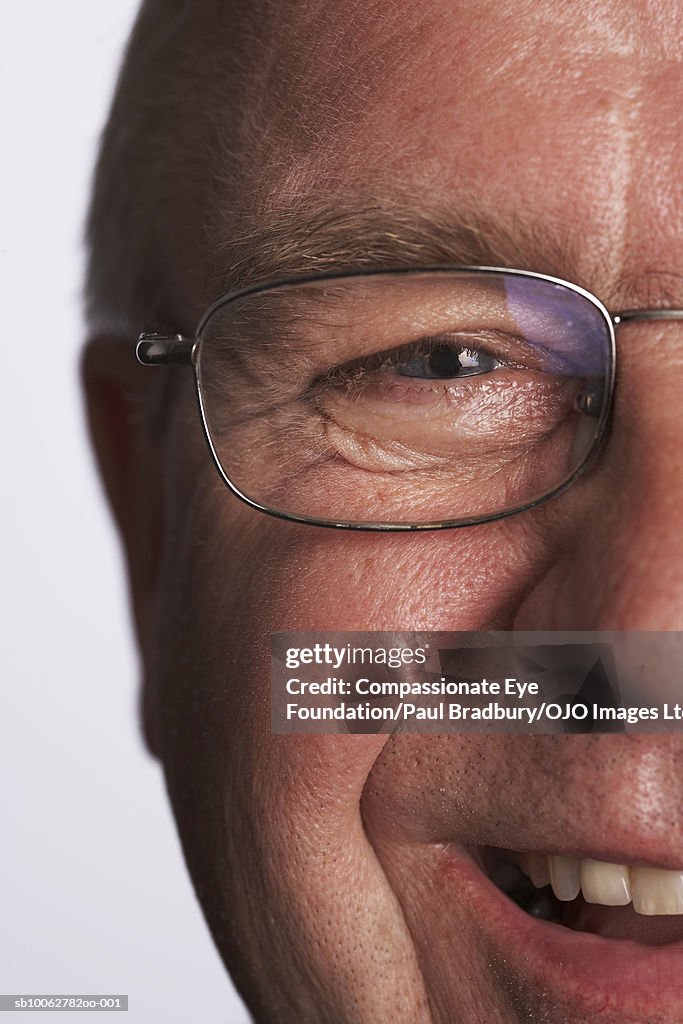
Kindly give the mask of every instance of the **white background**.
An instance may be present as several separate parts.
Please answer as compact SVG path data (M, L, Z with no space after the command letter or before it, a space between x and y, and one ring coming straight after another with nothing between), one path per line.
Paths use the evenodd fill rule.
M2 316L2 371L0 493L2 552L0 762L0 993L128 993L131 1000L126 1022L245 1024L248 1019L212 946L186 874L157 765L144 753L139 736L136 705L137 666L131 640L119 554L87 447L77 377L77 359L83 333L79 298L82 270L81 233L95 144L106 113L117 65L137 4L130 0L0 0L0 308ZM58 1022L93 1020L92 1014L59 1013Z

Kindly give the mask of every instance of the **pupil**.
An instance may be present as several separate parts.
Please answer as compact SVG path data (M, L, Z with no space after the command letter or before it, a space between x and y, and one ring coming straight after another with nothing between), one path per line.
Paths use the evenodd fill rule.
M419 378L445 380L491 372L499 365L494 358L476 349L451 344L447 342L430 344L395 363L395 371L400 375Z
M440 344L433 348L430 354L430 369L433 373L435 377L441 377L448 378L455 377L462 371L462 364L460 360L461 350L445 344Z

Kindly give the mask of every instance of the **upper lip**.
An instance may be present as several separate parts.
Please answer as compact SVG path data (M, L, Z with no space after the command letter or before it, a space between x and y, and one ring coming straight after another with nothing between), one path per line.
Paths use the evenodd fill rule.
M638 866L680 870L683 866L683 748L669 738L568 736L559 738L494 735L485 737L404 737L395 741L393 764L402 746L406 764L416 763L421 767L401 774L400 786L384 765L374 767L372 791L365 794L364 806L375 826L398 839L409 835L418 842L454 842L577 857Z
M683 851L663 851L661 856L647 856L635 846L605 844L590 846L583 844L579 847L565 844L548 843L541 845L530 845L525 842L518 842L512 849L520 853L541 853L551 855L571 857L578 859L589 859L609 863L626 865L630 867L649 867L683 871Z

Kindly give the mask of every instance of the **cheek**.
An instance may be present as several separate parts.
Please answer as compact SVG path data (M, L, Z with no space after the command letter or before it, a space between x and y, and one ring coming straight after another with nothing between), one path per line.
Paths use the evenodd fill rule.
M274 737L270 725L270 648L272 631L469 630L510 628L517 608L547 562L545 544L521 518L479 528L415 536L356 534L284 523L244 508L211 473L174 505L160 586L156 641L148 659L148 685L154 690L166 770L177 813L188 815L188 834L199 834L196 794L202 794L205 809L221 829L227 805L233 818L233 838L241 827L310 834L315 815L306 801L311 792L325 795L321 805L329 828L328 808L335 806L334 824L344 831L357 814L363 786L386 737L354 737L353 751L346 736ZM257 837L243 834L242 849L252 849ZM254 822L253 801L260 802L262 815ZM260 780L257 795L252 780ZM207 850L196 851L203 860Z
M193 452L179 443L167 468L168 504L153 637L146 654L146 679L157 719L160 752L187 862L210 927L227 963L246 977L267 949L274 987L281 992L292 988L292 964L282 950L307 948L302 963L326 978L322 952L346 933L355 950L358 914L368 919L368 963L387 935L403 935L387 882L368 844L360 813L361 794L387 736L274 736L270 729L270 633L285 630L460 629L505 628L545 558L545 545L522 518L475 529L414 536L355 534L282 523L244 507L225 488L199 447ZM335 898L338 891L364 892L362 908ZM412 947L407 939L395 957L405 956L407 978ZM269 922L278 921L278 942L274 944ZM308 991L312 984L302 976L296 990Z
M178 734L184 719L194 718L194 729L215 735L216 749L223 757L227 737L233 749L256 750L273 744L270 732L270 634L277 631L462 630L510 629L521 603L552 562L561 531L553 508L473 528L409 535L350 532L286 523L246 507L231 494L211 465L200 431L193 429L194 409L189 407L177 416L168 444L164 474L166 490L162 565L157 583L152 640L146 653L148 689L169 733Z
M186 678L201 676L201 687L221 693L239 687L241 707L251 709L251 718L268 719L271 633L280 631L461 630L509 629L525 596L548 569L558 538L543 511L473 528L411 535L348 532L287 523L249 509L232 496L209 464L204 451L187 454L168 468L169 493L162 569L158 583L155 639L150 656L153 668L178 681L180 665Z
M348 533L279 522L250 511L232 508L229 527L224 516L213 517L209 510L206 529L218 538L212 559L205 569L205 578L221 576L239 605L240 620L258 628L264 636L272 631L471 629L509 628L520 601L548 560L548 543L519 519L515 524L492 524L463 531L406 535Z

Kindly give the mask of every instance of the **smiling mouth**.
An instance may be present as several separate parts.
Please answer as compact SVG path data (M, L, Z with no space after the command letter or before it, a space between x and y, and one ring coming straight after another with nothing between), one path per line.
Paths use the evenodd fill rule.
M392 888L398 895L433 1005L435 1019L447 1021L455 998L464 1002L459 1018L472 1024L534 1020L561 1024L683 1024L683 853L681 834L678 745L664 740L655 750L648 739L566 737L561 741L538 737L463 737L456 748L446 736L440 745L405 736L396 741L376 764L362 798L363 823ZM629 789L639 786L639 798L629 804L619 786L620 752L631 759ZM673 808L671 816L651 815L653 800L665 787ZM604 771L587 800L585 780L596 764ZM396 773L401 753L406 773Z
M619 939L631 939L646 945L660 945L683 940L683 872L652 867L621 865L590 859L530 852L519 852L486 847L479 849L475 858L494 884L530 916L578 931Z
M683 969L683 872L651 867L616 865L592 859L507 850L489 846L464 846L447 843L437 857L442 880L453 879L491 950L489 963L499 961L511 977L521 978L552 1005L562 1021L593 1021L597 1017L606 1024L624 1024L625 1020L644 1023L683 1021L683 991L680 981ZM622 887L619 906L609 902L617 898L617 877Z

